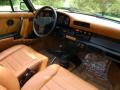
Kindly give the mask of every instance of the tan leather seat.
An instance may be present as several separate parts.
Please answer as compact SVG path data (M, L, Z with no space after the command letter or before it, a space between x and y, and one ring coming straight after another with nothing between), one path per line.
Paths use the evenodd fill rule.
M4 67L0 66L0 90L20 90L20 88L18 80L14 74L8 69Z
M12 74L13 72L15 76L19 78L25 71L27 68L35 69L39 68L39 70L40 70L44 69L47 65L48 58L45 56L39 53L27 46L23 45L17 45L15 46L10 48L6 50L1 53L0 54L0 65L1 65L8 68L11 72L12 70Z
M22 90L98 90L97 88L83 80L74 75L65 69L61 67L58 65L52 65L50 66L44 70L40 72L39 72L30 79L25 84L21 89ZM11 72L5 68L0 66L0 90L20 90L20 88L19 83L17 79L12 72ZM10 78L10 80L7 79Z
M98 90L97 88L83 80L73 74L67 70L58 65L52 65L50 66L46 69L43 71L38 73L33 77L23 86L21 90Z

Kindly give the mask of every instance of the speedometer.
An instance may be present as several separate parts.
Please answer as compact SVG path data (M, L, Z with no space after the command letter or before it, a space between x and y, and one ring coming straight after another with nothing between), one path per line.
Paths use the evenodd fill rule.
M69 18L66 17L64 23L65 25L69 25L69 20L70 22Z
M58 19L57 23L58 25L65 26L69 25L70 20L69 16L66 15L62 13L58 13L58 17L57 21Z
M62 15L60 15L59 20L59 24L63 24L64 20L64 16Z

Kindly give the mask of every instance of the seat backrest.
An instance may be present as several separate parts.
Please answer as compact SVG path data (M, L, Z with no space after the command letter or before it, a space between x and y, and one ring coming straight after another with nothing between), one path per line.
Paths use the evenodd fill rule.
M11 72L6 68L0 65L0 90L20 90L19 82L18 81L14 74Z

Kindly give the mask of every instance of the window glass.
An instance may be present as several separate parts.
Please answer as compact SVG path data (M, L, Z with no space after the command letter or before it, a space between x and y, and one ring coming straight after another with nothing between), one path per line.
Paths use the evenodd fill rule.
M22 1L24 0L12 0L14 11L28 11L28 9L24 2Z
M28 9L24 2L22 1L24 0L11 0L13 5L14 11L28 11ZM11 5L9 0L1 0L0 3L0 11L12 11Z
M75 13L82 13L86 14L93 15L100 17L102 17L114 20L120 21L120 0L31 0L34 6L37 9L41 7L46 5L54 7L54 8L68 10Z
M9 0L1 0L0 3L0 11L12 11Z

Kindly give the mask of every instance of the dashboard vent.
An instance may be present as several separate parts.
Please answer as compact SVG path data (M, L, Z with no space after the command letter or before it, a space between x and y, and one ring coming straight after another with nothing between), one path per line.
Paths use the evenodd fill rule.
M86 28L90 28L90 24L85 22L75 21L74 20L74 25L81 26Z

